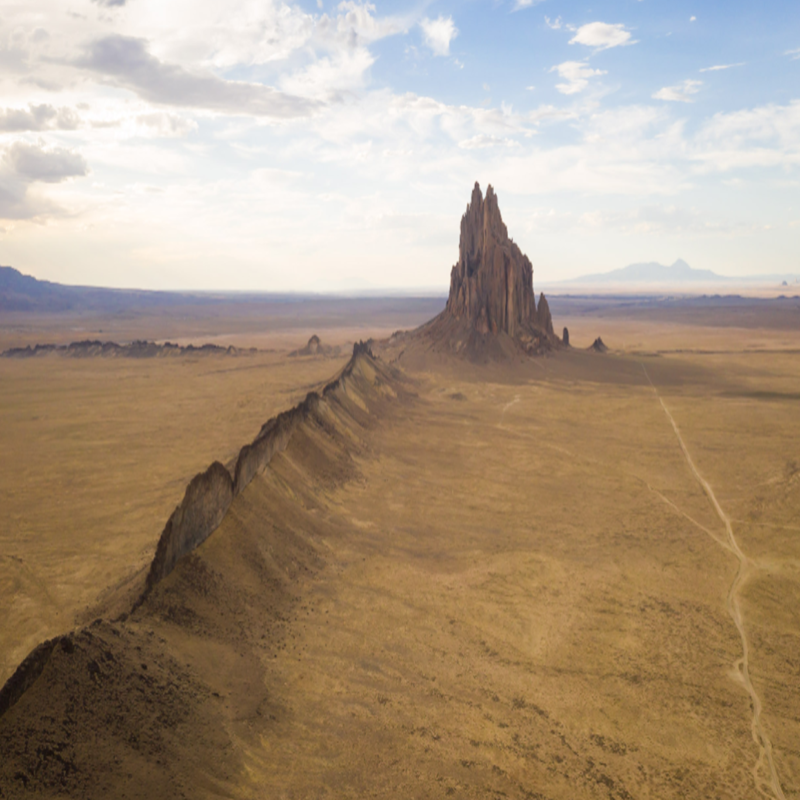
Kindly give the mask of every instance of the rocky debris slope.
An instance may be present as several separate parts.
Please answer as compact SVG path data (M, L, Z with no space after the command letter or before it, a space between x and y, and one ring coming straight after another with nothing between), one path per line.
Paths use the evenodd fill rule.
M452 269L449 297L444 311L433 320L412 333L405 345L418 345L424 339L431 349L454 352L474 360L500 359L524 352L531 354L543 353L554 348L560 341L554 332L552 318L546 298L542 293L537 307L533 286L533 266L510 237L500 214L497 196L490 184L484 198L477 182L461 223L458 261Z
M190 483L183 500L166 525L138 600L114 620L104 619L42 644L27 657L0 692L0 798L67 796L90 798L151 798L241 796L248 772L240 754L250 750L253 719L267 725L280 711L273 706L264 667L284 642L286 616L297 601L297 582L323 568L327 541L338 531L336 520L320 519L318 495L360 476L355 458L369 451L369 431L413 396L406 378L374 357L367 345L357 344L349 364L322 391L310 393L300 405L266 423L252 444L244 446L235 464L224 466L217 461Z
M255 352L255 348L244 349L207 344L197 347L193 345L183 346L169 342L161 344L144 340L136 340L130 343L121 345L111 341L103 342L96 340L75 341L67 345L43 344L21 348L13 348L3 352L1 357L22 358L56 355L80 358L85 357L117 357L140 358L193 355L201 354L236 355Z

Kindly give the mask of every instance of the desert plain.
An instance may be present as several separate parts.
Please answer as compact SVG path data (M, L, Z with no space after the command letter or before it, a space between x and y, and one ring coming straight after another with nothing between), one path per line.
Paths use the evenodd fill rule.
M385 309L293 315L290 323L258 325L257 315L173 320L93 319L89 327L107 337L232 343L258 352L156 359L0 358L0 499L0 684L40 641L69 633L40 677L0 718L0 797L204 797L777 798L800 797L800 300L755 306L744 316L680 303L667 311L632 313L630 304L583 303L550 299L556 330L569 326L572 348L496 365L409 356L386 335L429 319L431 301L406 301L387 322ZM353 340L372 338L374 355L359 361L325 423L300 431L235 500L220 526L133 611L123 612L151 561L162 528L190 479L216 459L227 464L264 422L336 376L347 365ZM289 356L313 334L344 348L340 355ZM75 319L40 322L50 341L70 341ZM8 347L37 342L29 331L3 321L2 342ZM586 349L598 335L609 345L606 354Z

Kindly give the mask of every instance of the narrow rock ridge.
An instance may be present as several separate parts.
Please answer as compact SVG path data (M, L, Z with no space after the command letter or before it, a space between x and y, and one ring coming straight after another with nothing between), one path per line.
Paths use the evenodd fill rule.
M178 560L203 543L222 522L234 498L242 492L255 476L265 469L276 452L285 450L296 427L319 408L320 393L312 392L295 407L279 414L265 423L255 439L241 448L232 473L219 462L214 462L206 471L195 476L188 486L184 498L168 520L159 540L154 558L147 576L144 592L135 605L137 608L154 586L172 572ZM341 386L351 373L359 357L374 358L368 343L359 342L354 345L353 355L338 377L324 387L322 397L326 396Z
M312 421L331 431L331 408L341 417L359 417L361 427L366 426L370 413L368 407L396 397L405 379L394 369L376 360L368 343L359 342L354 345L352 358L340 373L319 392L312 392L298 405L266 422L254 441L242 448L231 470L218 461L192 479L181 502L169 518L162 532L141 593L118 621L123 623L128 616L142 606L158 584L172 572L181 561L203 543L221 524L234 500L258 474L264 471L276 453L285 451L301 422ZM0 690L0 719L26 692L43 672L57 646L70 647L72 633L42 642L27 656ZM365 383L363 372L369 372L370 378Z

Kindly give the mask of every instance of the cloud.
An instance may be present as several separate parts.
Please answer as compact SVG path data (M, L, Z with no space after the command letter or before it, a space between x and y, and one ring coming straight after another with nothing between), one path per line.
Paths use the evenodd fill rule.
M91 1L100 6L111 8L116 7L121 7L126 4L126 0L93 0Z
M697 80L687 79L680 84L669 87L664 87L652 95L653 98L667 101L692 103L693 100L691 96L697 93L702 85L702 81Z
M785 51L784 55L792 57L792 60L796 60L800 59L800 48Z
M697 20L696 16L691 16L689 21L692 22L696 21Z
M720 71L740 66L744 66L746 62L740 62L733 64L719 65L715 65L707 68L703 68L698 71L702 73L707 72Z
M163 112L154 112L139 115L135 118L135 122L150 134L163 138L181 138L196 130L198 126L195 122L175 114Z
M568 43L573 44L581 44L603 50L636 43L631 37L631 33L625 29L624 24L611 24L600 22L592 22L578 28L574 36Z
M469 139L459 142L459 147L463 149L479 149L498 146L511 147L520 146L517 142L512 139L484 134L479 134Z
M545 16L545 23L549 28L553 30L557 30L561 29L562 25L562 19L559 15L555 20L551 20L549 17Z
M572 61L567 61L555 66L550 69L550 72L557 71L560 77L567 82L556 84L556 89L563 94L570 95L580 92L587 87L589 78L606 74L606 71L594 69L584 62Z
M772 104L734 112L716 114L704 123L696 138L694 160L701 163L704 171L726 171L739 168L790 166L800 166L800 101L792 101L789 105L781 106Z
M294 94L331 101L341 100L341 90L351 90L359 88L364 84L365 75L376 59L367 48L360 47L350 51L340 51L329 57L325 56L314 61L305 68L282 79L280 84L283 89Z
M41 194L36 188L39 183L58 184L71 178L86 176L89 171L88 164L81 154L62 148L47 149L42 142L36 145L19 141L6 148L0 163L0 220L41 220L63 213L62 209L48 197Z
M74 62L76 66L97 74L117 86L129 89L145 100L157 104L199 108L231 114L244 114L285 119L310 115L317 109L315 101L286 94L264 85L237 81L227 81L210 74L194 74L177 65L164 63L149 53L145 40L119 35L112 35L91 42L81 57Z
M544 0L515 0L515 4L512 12L526 9L538 4Z
M17 175L29 181L37 181L49 183L58 183L72 177L81 177L87 175L89 171L88 165L82 154L62 148L45 149L42 144L34 145L24 142L16 142L7 149L5 156L6 162Z
M59 130L74 130L80 125L80 117L73 109L65 108L57 108L47 104L34 105L30 104L28 109L10 109L0 110L0 132L13 132Z
M422 29L425 42L435 55L440 56L445 56L449 55L449 49L451 41L457 36L458 32L454 24L452 17L445 17L440 16L436 19L432 20L426 17L421 20L420 25Z

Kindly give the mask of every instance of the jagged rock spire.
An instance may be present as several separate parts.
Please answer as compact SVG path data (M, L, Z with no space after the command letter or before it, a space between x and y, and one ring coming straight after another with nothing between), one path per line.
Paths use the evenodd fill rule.
M552 322L548 311L544 326L539 322L533 288L533 269L530 261L510 238L500 213L497 198L491 185L487 187L485 199L477 181L472 192L471 200L462 218L458 262L452 269L450 292L446 310L452 317L468 319L479 333L505 333L514 338L533 327L543 328L552 335Z

